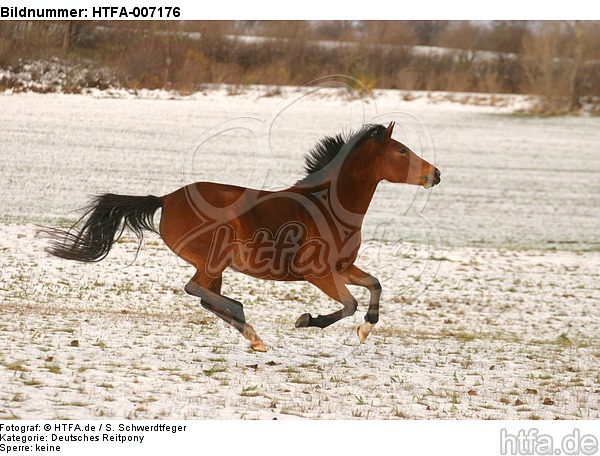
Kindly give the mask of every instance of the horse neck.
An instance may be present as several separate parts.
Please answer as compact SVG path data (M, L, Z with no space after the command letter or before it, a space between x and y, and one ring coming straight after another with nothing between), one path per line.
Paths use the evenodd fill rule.
M378 184L382 180L378 177L377 168L377 164L372 161L366 162L362 158L367 154L355 154L344 161L338 170L334 170L329 177L331 180L331 196L332 207L339 217L343 218L351 225L360 228L365 215L372 200Z

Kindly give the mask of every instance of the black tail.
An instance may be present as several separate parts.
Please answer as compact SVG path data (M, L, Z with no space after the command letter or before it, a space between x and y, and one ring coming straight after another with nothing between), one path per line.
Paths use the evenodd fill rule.
M43 232L51 238L51 245L45 250L55 256L66 259L88 262L99 262L107 256L114 242L119 239L126 227L130 228L139 239L138 251L142 244L144 230L157 232L153 222L153 217L156 211L164 205L161 198L154 196L130 196L110 194L103 194L92 199L86 208L83 216L71 229L49 228L43 228ZM75 228L80 222L84 222L80 229Z

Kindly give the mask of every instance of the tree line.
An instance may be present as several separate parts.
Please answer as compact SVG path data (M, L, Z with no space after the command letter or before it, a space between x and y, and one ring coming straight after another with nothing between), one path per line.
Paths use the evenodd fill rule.
M131 21L0 21L0 66L7 67L23 61L56 57L68 62L109 67L123 87L194 90L207 83L299 85L327 74L345 74L359 79L369 88L527 94L540 96L542 110L555 113L578 111L585 104L597 104L600 93L600 23L593 21L163 21L157 22Z

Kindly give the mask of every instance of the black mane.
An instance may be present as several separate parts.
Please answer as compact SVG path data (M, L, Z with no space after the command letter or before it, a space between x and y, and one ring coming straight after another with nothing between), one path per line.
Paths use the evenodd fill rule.
M367 138L374 137L384 139L386 128L382 125L366 124L359 131L355 132L350 131L346 133L341 133L334 136L326 136L322 139L309 151L305 157L305 169L307 177L323 169L333 161L344 148L347 144L349 149L345 152L349 152Z

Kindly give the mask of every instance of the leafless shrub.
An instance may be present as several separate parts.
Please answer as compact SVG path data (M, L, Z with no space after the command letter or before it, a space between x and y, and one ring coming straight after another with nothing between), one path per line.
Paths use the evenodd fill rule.
M590 46L593 36L598 34L598 25L594 23L583 23L578 21L566 22L557 22L553 21L543 23L537 33L530 34L523 41L523 63L525 87L528 92L539 96L539 102L534 109L538 112L548 114L562 114L568 112L579 112L583 106L583 97L586 92L593 94L597 94L598 67L597 63L588 59L593 55L594 46Z

